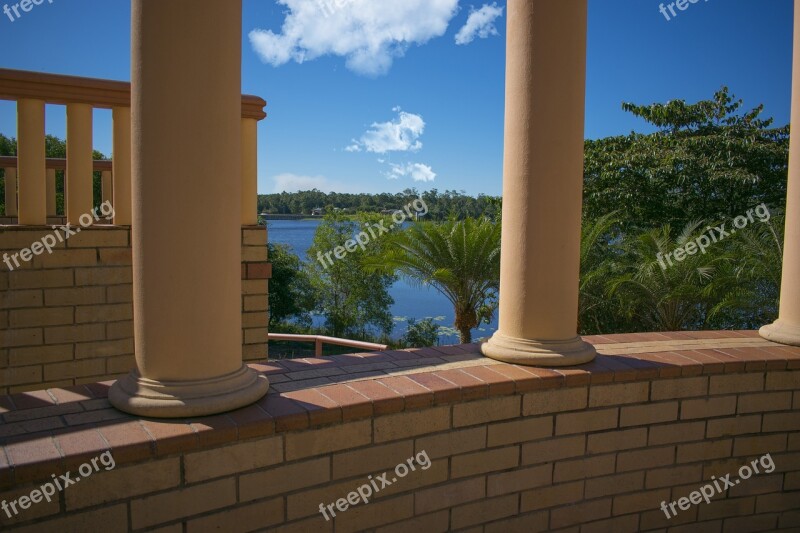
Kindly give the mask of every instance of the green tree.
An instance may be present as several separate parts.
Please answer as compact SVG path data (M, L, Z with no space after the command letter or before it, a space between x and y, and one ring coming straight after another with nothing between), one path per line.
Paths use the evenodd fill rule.
M442 223L420 222L392 235L391 246L384 255L382 267L397 272L413 283L420 285L431 285L446 297L454 307L455 320L454 325L459 332L461 343L470 343L472 339L471 330L483 323L489 323L496 308L500 266L500 225L485 218L476 219L468 218L461 221L452 220ZM373 265L376 269L381 265Z
M402 344L410 348L417 348L433 346L438 343L439 335L439 328L432 318L428 318L418 321L415 319L411 318L407 320L408 325L407 330L402 339Z
M268 253L272 268L272 277L269 283L269 331L280 331L282 323L293 319L300 327L311 327L311 313L315 304L313 288L303 264L299 257L294 254L288 245L269 243L268 248Z
M738 216L755 205L765 203L772 209L782 209L785 204L789 127L772 128L772 119L762 119L763 106L741 113L742 101L729 94L728 88L723 87L712 99L689 104L681 100L643 106L625 103L622 108L659 129L656 133L646 135L637 133L585 142L585 210L591 220L619 209L622 228L640 230L663 226L682 227L693 220L714 220Z
M381 255L384 244L380 238L372 239L366 246L344 254L341 258L335 258L331 253L332 264L324 256L343 246L358 233L362 231L369 233L367 226L372 226L377 223L378 217L362 215L358 221L351 220L338 213L328 213L315 232L313 243L308 252L307 268L316 299L316 311L325 317L327 329L336 337L370 338L372 330L376 329L384 335L389 335L393 328L393 320L389 308L394 302L388 292L395 279L391 273L365 271L366 262Z

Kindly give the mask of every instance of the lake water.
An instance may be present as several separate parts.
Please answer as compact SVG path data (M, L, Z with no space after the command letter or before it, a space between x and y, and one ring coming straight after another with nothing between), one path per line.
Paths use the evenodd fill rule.
M400 337L407 329L406 318L414 318L418 319L433 318L440 327L440 342L443 344L458 343L458 334L452 330L454 318L453 306L442 294L430 287L415 287L400 279L389 290L395 302L390 310L395 317L394 339ZM311 247L315 231L322 220L280 220L268 222L268 233L270 242L290 245L296 255L305 261L307 250ZM497 312L492 323L473 330L473 340L490 336L497 328ZM319 324L323 321L316 316L314 324Z

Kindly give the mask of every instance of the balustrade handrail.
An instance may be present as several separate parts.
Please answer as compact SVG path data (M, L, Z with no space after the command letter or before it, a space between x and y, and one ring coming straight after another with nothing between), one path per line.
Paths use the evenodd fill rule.
M67 159L61 158L46 158L46 168L52 170L66 170L67 166ZM113 160L93 160L93 170L100 172L109 172L113 171ZM17 168L17 156L0 156L0 168Z
M317 335L286 334L280 333L268 333L268 340L273 341L310 342L315 343L315 355L318 357L323 355L322 346L326 344L373 351L380 351L388 349L388 345L379 344Z
M16 101L22 99L41 100L49 104L65 105L74 103L89 104L97 108L131 107L131 84L128 82L18 70L0 68L0 100ZM263 98L252 95L242 95L242 117L263 120L267 116L263 109L267 103Z

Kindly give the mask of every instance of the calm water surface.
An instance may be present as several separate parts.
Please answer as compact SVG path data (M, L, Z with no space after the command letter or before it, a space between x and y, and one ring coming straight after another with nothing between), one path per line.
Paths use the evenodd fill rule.
M452 329L454 317L452 306L446 298L433 288L427 287L414 287L401 279L391 287L390 294L396 303L390 308L395 318L395 328L392 336L396 338L405 333L407 326L405 318L433 318L442 328L440 339L442 344L459 342L457 334L446 329ZM307 250L311 247L315 231L322 220L288 220L286 221L269 221L268 225L270 242L290 245L296 255L305 261ZM491 325L484 325L473 331L473 339L490 336L497 328L497 319L496 315ZM317 318L314 324L319 324L323 321Z

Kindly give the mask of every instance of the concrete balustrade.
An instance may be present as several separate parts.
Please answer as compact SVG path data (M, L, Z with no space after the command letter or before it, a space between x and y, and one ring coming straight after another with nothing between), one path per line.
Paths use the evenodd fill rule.
M30 168L24 172L31 176L27 180L15 161L13 168L14 175L20 177L19 195L25 197L13 202L6 201L5 219L16 218L18 214L17 203L23 208L18 224L35 225L45 224L47 217L55 217L54 180L52 186L45 167L44 138L45 134L44 105L50 104L67 106L67 137L73 139L68 145L69 168L66 180L65 210L67 220L75 225L80 215L92 211L92 109L112 109L114 169L111 176L116 225L131 225L131 84L124 82L40 73L7 69L0 69L0 100L17 101L19 138L27 138L25 162L18 164ZM267 117L263 109L266 103L262 98L250 95L241 95L241 108L243 144L241 157L243 170L243 225L257 224L256 194L257 190L257 122ZM16 182L9 178L6 182L6 198L17 198ZM4 162L5 170L11 178L12 166Z

